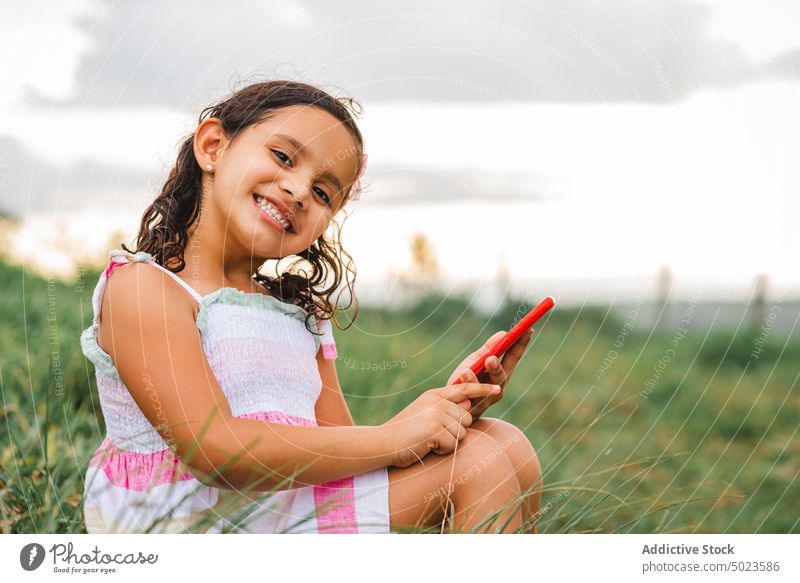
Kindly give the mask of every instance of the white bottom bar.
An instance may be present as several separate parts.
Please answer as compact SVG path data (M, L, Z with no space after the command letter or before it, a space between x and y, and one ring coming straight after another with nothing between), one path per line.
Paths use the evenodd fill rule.
M461 535L392 535L370 534L348 535L184 535L178 534L126 535L7 535L0 538L0 563L5 580L74 580L83 576L118 582L194 577L219 581L248 580L256 573L271 580L306 580L320 578L330 581L380 581L389 576L393 581L403 576L420 581L537 581L546 578L582 577L592 581L695 580L718 581L800 581L799 535ZM25 561L41 564L29 573L22 566Z

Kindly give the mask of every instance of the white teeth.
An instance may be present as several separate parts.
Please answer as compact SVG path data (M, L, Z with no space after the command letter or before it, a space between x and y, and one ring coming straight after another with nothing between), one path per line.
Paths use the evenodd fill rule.
M260 197L256 197L256 200L260 207L267 211L270 215L278 221L285 230L289 229L291 225L282 215L270 202L265 199Z

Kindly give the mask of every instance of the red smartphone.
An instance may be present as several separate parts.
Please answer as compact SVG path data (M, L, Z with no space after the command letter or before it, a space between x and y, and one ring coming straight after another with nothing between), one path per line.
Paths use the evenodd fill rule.
M548 296L524 316L519 322L484 355L470 367L477 377L484 369L484 364L487 358L491 356L495 356L499 357L520 338L523 333L530 328L546 313L554 306L555 302L553 296ZM451 384L461 384L461 377L460 376Z

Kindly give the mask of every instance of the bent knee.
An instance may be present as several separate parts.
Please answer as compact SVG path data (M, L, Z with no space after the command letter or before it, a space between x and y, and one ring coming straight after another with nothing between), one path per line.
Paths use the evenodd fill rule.
M490 417L481 417L472 424L471 428L485 433L492 437L498 445L504 449L517 470L524 468L528 474L541 475L542 468L535 448L523 431L516 426L504 420Z
M473 427L467 427L465 436L461 440L458 445L458 449L464 451L468 448L477 451L489 450L494 449L497 445L497 441L489 433L481 431Z
M471 427L480 431L487 433L491 436L498 442L509 447L518 443L527 444L533 447L524 432L515 425L511 423L501 419L489 417L481 417L473 422Z
M492 435L472 428L468 428L465 437L461 440L455 453L456 463L462 471L468 466L482 469L491 466L503 471L514 472L513 465L502 447Z

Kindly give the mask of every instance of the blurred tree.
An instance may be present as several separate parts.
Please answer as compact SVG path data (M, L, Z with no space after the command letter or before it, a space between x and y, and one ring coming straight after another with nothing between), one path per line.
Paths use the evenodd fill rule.
M657 276L657 292L656 311L654 315L656 319L655 325L660 328L668 328L670 324L670 295L672 291L673 283L673 279L672 272L668 265L662 265Z
M425 234L419 233L415 233L412 237L410 244L411 256L411 264L409 268L399 273L399 279L406 284L416 287L433 287L431 286L440 280L441 272L432 244Z
M769 280L767 274L761 273L755 276L753 299L750 305L750 324L753 334L758 335L766 318L766 297L769 286Z
M396 283L401 291L400 297L395 298L398 304L410 305L416 303L419 299L427 294L435 292L441 278L441 271L432 245L429 239L422 233L415 233L410 241L411 263L407 268L399 270L390 269L389 274L390 292L394 292Z

